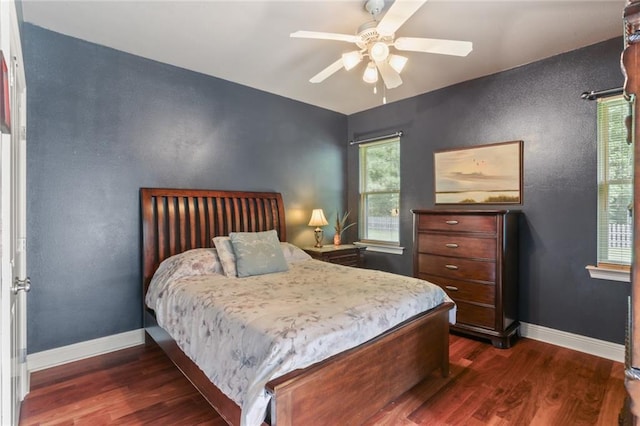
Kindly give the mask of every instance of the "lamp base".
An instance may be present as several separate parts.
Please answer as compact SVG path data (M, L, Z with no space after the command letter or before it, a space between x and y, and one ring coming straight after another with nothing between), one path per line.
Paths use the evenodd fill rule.
M316 245L315 243L314 247L319 248L323 247L322 246L323 232L319 227L314 230L314 234Z

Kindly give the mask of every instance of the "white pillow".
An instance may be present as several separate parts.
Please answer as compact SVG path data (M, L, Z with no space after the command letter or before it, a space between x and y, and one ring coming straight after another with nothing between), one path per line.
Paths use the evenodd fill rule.
M215 237L212 240L218 252L218 254L224 273L227 277L237 277L236 263L236 259L232 244L228 236L221 236Z
M286 242L282 242L280 243L286 262L291 263L296 261L307 260L312 259L312 257L301 249L294 245Z

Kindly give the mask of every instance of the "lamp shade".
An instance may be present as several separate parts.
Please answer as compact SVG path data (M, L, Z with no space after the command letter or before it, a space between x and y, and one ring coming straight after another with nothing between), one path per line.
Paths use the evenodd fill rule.
M378 80L378 72L376 66L373 61L370 61L366 68L364 73L363 76L363 80L368 83L372 84L377 82Z
M317 227L324 226L328 225L328 221L326 219L322 209L315 209L312 211L312 215L310 220L308 226L313 226Z
M400 55L391 54L390 56L389 54L389 63L392 68L398 73L402 72L403 69L407 62L408 58Z
M344 68L348 71L350 70L360 63L362 59L362 54L358 50L342 54L342 59Z

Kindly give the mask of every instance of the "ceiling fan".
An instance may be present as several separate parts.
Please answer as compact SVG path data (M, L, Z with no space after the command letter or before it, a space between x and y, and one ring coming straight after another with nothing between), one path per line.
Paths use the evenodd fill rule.
M373 84L378 81L378 71L382 77L386 88L391 89L403 84L400 74L409 58L391 52L391 48L400 51L408 51L463 56L467 56L472 50L472 43L467 41L406 37L395 38L395 32L428 0L395 0L389 9L378 23L377 18L384 8L385 0L368 0L365 4L365 9L373 16L374 20L363 24L355 35L308 31L299 31L289 34L294 38L301 38L322 39L355 43L359 49L344 54L336 61L310 79L311 83L319 83L343 68L350 70L360 63L365 57L370 58L362 78L365 82Z

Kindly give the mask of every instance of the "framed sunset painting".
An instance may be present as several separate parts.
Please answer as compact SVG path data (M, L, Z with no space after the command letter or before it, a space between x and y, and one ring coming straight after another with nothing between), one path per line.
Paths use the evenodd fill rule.
M523 141L506 142L476 146L467 148L438 151L434 153L435 193L435 204L522 204L522 163Z

